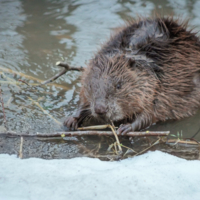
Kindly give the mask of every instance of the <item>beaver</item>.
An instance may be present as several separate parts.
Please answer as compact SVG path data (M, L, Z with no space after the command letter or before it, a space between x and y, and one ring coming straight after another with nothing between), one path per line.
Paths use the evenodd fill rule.
M120 122L119 134L125 134L130 131L140 130L146 128L154 123L171 119L179 119L193 115L200 106L200 41L196 33L192 30L187 30L188 22L179 20L172 17L158 17L154 18L143 18L136 21L130 20L124 27L120 27L91 59L82 75L82 85L80 93L80 103L77 111L75 115L68 117L63 124L72 130L76 129L84 120L94 118L105 123L116 122Z

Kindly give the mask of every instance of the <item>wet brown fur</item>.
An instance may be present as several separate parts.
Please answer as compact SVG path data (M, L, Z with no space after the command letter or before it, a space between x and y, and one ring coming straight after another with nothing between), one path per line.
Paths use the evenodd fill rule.
M155 122L162 121L169 119L179 119L193 115L200 106L200 42L196 34L187 29L187 22L181 22L172 18L158 18L152 19L141 19L138 21L129 21L125 27L121 27L99 51L90 62L82 77L82 86L80 94L80 105L76 115L66 120L65 125L69 127L76 128L84 119L91 118L95 118L106 122L113 121L122 121L131 123L131 130L139 130L148 126ZM100 112L103 108L104 116L94 112L97 107Z

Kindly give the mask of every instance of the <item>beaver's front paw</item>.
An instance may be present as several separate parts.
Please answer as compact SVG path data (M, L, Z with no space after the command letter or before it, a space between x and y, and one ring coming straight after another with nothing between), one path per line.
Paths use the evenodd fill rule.
M120 135L124 135L131 131L132 131L132 124L121 124L118 130L118 132Z
M70 116L66 118L64 122L64 126L68 127L69 129L70 130L74 130L72 131L77 130L78 126L78 122L77 119L72 116Z

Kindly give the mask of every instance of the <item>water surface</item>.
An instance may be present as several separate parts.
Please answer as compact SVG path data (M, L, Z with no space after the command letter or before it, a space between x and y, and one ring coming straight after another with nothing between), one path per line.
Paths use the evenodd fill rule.
M73 114L76 110L79 99L80 79L81 72L69 72L54 82L56 84L35 88L29 87L25 84L15 85L19 78L31 84L38 82L34 78L45 80L56 74L60 69L54 65L58 61L62 61L74 66L85 66L103 42L109 38L111 32L117 27L124 24L125 19L136 18L138 14L146 17L151 16L158 12L164 15L171 15L180 16L184 18L190 18L190 27L195 26L197 30L200 30L200 1L196 0L180 0L176 1L170 0L156 1L134 0L130 1L122 0L99 1L89 0L83 0L79 1L71 0L66 1L62 0L57 1L53 0L0 0L0 73L0 81L3 99L4 100L7 125L9 130L31 134L38 132L49 133L62 130L64 129L55 121L63 122L65 116ZM151 130L170 130L172 134L188 138L195 134L199 127L200 111L195 116L179 121L160 123L151 127ZM5 72L3 69L10 69L34 77L29 79L14 73ZM3 130L3 113L0 111L0 129ZM44 113L34 102L38 102L40 106L50 114L53 118ZM200 133L195 139L200 140ZM76 150L71 150L76 154Z

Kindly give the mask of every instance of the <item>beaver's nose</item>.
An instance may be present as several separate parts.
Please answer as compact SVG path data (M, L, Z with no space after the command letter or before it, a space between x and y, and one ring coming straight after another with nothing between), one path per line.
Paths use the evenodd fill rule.
M95 108L95 113L101 115L103 115L107 113L107 106L104 105L99 103L97 105L96 103L94 110Z

